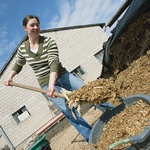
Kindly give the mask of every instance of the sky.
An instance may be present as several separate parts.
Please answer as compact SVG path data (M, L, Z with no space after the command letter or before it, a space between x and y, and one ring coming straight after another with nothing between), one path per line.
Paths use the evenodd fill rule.
M107 24L117 11L122 5L126 0L0 0L0 70L1 70L10 57L17 47L20 42L26 34L22 27L22 22L23 18L27 15L35 15L39 17L41 30L48 29L63 27L92 24L101 23L105 23ZM111 28L106 28L106 32L110 35Z

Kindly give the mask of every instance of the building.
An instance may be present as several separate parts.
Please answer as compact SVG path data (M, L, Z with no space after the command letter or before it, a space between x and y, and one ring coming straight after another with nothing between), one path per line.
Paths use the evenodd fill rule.
M60 114L59 110L50 102L46 101L44 96L40 93L23 89L16 87L5 87L3 84L4 79L7 78L15 61L16 51L19 45L18 45L16 49L7 62L3 68L0 74L0 91L1 95L0 106L0 148L7 144L11 149L18 149L19 145L21 144L59 114ZM102 57L103 53L102 48L103 44L108 38L107 34L103 31L104 24L103 23L99 24L95 24L89 25L68 27L60 28L45 30L41 31L41 35L49 36L53 38L56 42L58 46L59 50L60 60L64 67L82 80L86 83L90 81L96 80L99 76L101 72L102 64ZM34 74L31 68L26 64L21 72L21 73L14 78L14 82L32 86L39 87ZM21 40L23 41L25 37Z

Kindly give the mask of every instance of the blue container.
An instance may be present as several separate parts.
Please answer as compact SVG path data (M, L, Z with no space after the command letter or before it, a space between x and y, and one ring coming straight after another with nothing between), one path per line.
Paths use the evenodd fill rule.
M104 113L101 116L94 124L89 138L89 144L96 144L98 141L102 132L103 128L112 117L119 113L128 105L128 106L133 104L132 103L140 99L141 99L150 104L150 96L143 94L135 94L137 95L133 95L126 98L122 98L122 104L121 104L113 109L112 110L108 110ZM133 136L129 138L129 141L133 143L132 146L129 147L124 149L125 150L150 150L150 125L148 125L143 131L141 134L134 136ZM95 148L93 145L92 150L95 150ZM110 150L112 149L107 148Z

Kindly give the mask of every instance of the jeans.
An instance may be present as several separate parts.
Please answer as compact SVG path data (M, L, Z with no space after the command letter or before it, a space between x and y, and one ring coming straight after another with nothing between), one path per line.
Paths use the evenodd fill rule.
M56 98L52 98L44 94L59 110L63 113L68 120L78 131L84 138L88 143L90 132L92 128L78 113L74 107L73 108L72 110L76 118L76 120L73 116L71 111L68 107L68 104L66 104L66 100L67 99L58 97ZM72 74L68 72L64 74L56 81L55 86L57 92L60 92L61 88L60 87L64 88L65 89L70 91L79 89L79 88L83 86L85 84L82 81ZM106 102L99 107L97 108L103 111L104 111L104 108L109 106L109 103ZM42 88L46 90L48 89L48 84L43 87Z
M78 131L84 138L88 143L90 132L92 128L78 113L74 107L71 111L68 107L68 104L66 104L66 100L67 99L58 97L56 98L52 98L48 96L45 94L46 97L63 113L68 120ZM84 83L76 77L70 73L68 72L64 74L56 81L55 87L57 92L60 92L61 88L60 87L64 88L65 89L70 91L75 90L76 90L82 86L84 85ZM48 84L41 88L48 90ZM73 117L72 112L73 112L76 118L76 119Z

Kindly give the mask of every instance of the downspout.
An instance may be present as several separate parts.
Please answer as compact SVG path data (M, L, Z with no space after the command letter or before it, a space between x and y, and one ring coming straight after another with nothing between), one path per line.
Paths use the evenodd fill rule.
M53 125L64 116L63 113L61 113L53 119L39 130L36 132L36 135L40 136L39 135L41 134L47 129Z
M15 149L9 138L7 136L2 127L0 125L0 132L2 135L3 137L4 135L4 139L7 141L9 148L10 146L11 150L15 150Z

